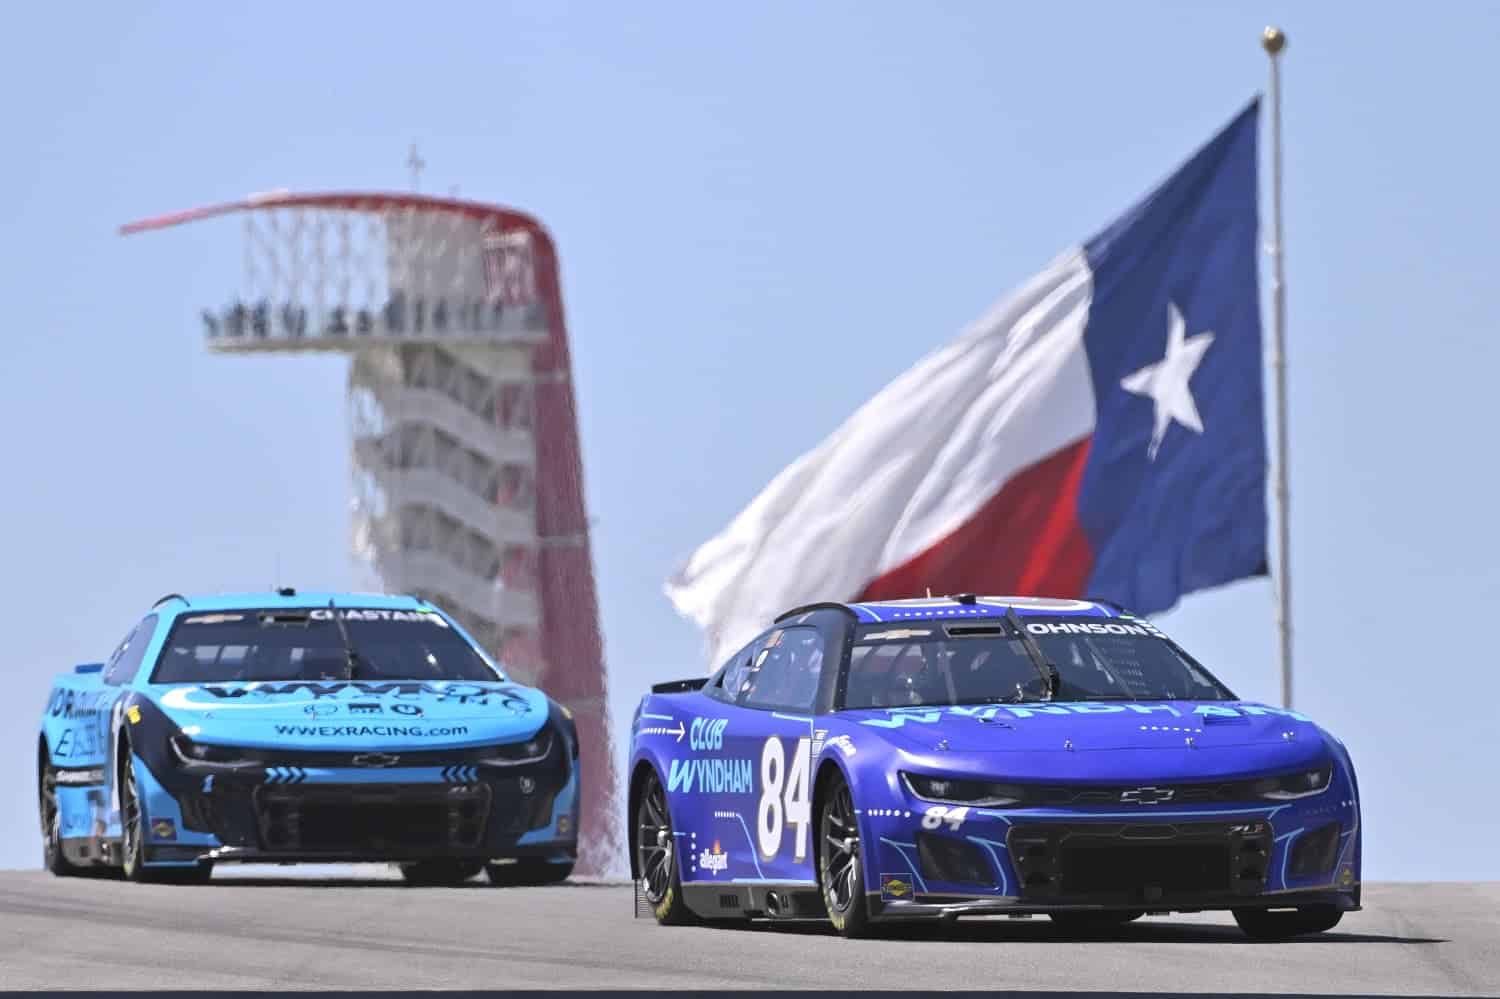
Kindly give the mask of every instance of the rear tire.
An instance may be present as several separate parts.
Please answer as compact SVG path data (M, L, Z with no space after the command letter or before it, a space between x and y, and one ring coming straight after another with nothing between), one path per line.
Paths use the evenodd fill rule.
M56 772L50 762L44 761L41 766L38 779L39 813L42 835L44 868L55 876L77 876L81 870L67 860L62 848L61 835L61 816L56 795Z
M1145 914L1141 909L1128 911L1094 911L1060 912L1048 913L1051 919L1059 928L1072 933L1085 934L1104 933L1121 927L1132 921L1140 918Z
M484 868L483 862L457 860L435 859L399 864L400 870L404 879L408 884L416 886L453 886L464 883L479 874Z
M679 872L678 853L665 794L658 776L652 769L643 781L636 809L634 836L636 855L636 870L644 884L644 893L659 925L693 925L701 920L685 905Z
M871 929L856 814L850 789L841 773L828 777L820 796L821 804L815 828L819 831L818 865L818 882L831 924L843 937L854 938L868 936Z
M1281 910L1275 911L1253 908L1233 909L1233 916L1244 933L1256 940L1282 940L1302 935L1323 932L1332 929L1341 921L1343 911L1332 905L1303 906L1294 910Z
M537 886L561 883L571 876L575 864L571 861L553 862L540 858L518 858L510 863L490 863L483 866L491 885L504 887Z

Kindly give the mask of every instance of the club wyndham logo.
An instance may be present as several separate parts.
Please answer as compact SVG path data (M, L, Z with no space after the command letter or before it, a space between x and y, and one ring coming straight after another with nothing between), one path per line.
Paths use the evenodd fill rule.
M728 859L728 854L722 850L720 842L716 840L711 850L703 850L698 857L698 866L703 870L717 874L727 869Z

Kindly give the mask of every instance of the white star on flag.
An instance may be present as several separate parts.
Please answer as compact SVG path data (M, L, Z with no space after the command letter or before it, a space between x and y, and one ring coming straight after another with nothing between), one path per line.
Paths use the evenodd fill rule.
M1169 323L1166 353L1161 361L1146 366L1122 379L1121 385L1126 391L1152 399L1154 406L1154 423L1152 439L1148 448L1148 459L1154 461L1167 430L1174 420L1195 433L1202 433L1204 428L1189 385L1190 380L1214 339L1214 332L1203 332L1184 338L1186 325L1177 306L1169 301Z

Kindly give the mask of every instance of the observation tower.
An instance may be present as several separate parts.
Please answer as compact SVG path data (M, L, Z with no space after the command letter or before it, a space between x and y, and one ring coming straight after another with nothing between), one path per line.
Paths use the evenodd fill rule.
M538 685L572 711L579 730L583 791L578 872L606 873L622 854L599 615L583 495L581 457L556 249L538 220L509 209L463 200L397 193L293 193L281 191L131 223L120 230L125 235L238 214L244 229L242 288L225 304L201 313L207 349L227 353L341 352L349 355L348 394L352 476L352 548L356 559L386 590L421 595L450 612L521 682Z

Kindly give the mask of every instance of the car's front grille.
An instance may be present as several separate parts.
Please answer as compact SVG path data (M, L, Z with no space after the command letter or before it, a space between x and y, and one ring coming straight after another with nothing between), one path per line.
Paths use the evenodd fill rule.
M1007 846L1018 874L1021 896L1039 901L1132 904L1187 902L1203 897L1253 894L1263 890L1271 845L1271 828L1264 820L1242 823L1017 823L1009 833Z
M437 783L405 784L251 783L241 780L217 780L210 791L185 791L177 794L185 828L212 833L226 846L286 854L320 852L379 852L383 843L390 849L425 848L457 850L482 847L490 833L510 838L550 824L555 802L566 781L553 774L523 774L457 784Z
M1229 889L1230 869L1227 844L1165 845L1155 846L1110 844L1070 848L1063 851L1061 890L1064 895L1084 895L1100 893L1134 893L1155 885L1165 895L1196 892L1223 892Z
M443 851L477 849L483 842L491 795L485 784L454 786L431 785L262 787L253 795L260 848L268 852L378 853L428 849Z

